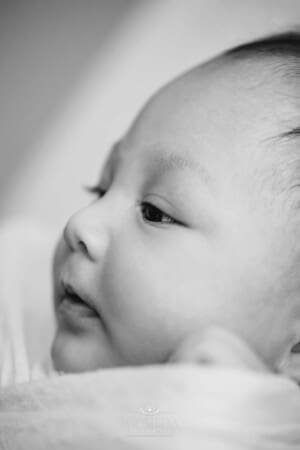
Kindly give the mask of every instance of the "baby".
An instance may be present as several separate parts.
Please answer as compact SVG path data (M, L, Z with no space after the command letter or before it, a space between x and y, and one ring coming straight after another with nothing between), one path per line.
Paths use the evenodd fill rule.
M163 88L150 99L126 135L114 145L105 162L101 176L95 187L88 189L96 195L93 201L70 218L55 251L53 270L55 309L57 320L57 329L52 348L52 357L57 371L80 372L107 367L166 363L183 339L211 325L221 326L241 337L273 371L281 371L296 378L300 357L296 350L300 339L300 220L299 211L300 189L299 155L300 123L300 35L295 32L274 36L233 49L183 74Z

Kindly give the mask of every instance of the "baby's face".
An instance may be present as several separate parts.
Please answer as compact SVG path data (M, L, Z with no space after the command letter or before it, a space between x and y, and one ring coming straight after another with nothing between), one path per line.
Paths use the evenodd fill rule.
M106 192L71 217L57 246L54 262L54 287L57 318L57 331L53 345L52 353L57 370L82 371L111 366L148 364L165 362L183 338L210 324L222 325L244 337L269 363L274 364L289 342L295 304L285 300L286 290L283 280L291 259L291 244L286 225L283 201L276 200L267 185L268 175L274 172L274 159L269 138L279 133L273 114L275 101L262 82L256 83L254 75L241 76L242 67L232 67L221 60L207 65L178 79L159 92L146 106L128 133L108 155L98 185ZM63 301L62 281L71 283L87 304Z

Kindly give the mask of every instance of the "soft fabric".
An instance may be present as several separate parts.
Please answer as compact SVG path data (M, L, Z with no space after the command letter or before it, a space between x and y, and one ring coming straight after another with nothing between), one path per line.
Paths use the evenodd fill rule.
M54 314L52 305L51 290L51 260L55 242L55 236L52 230L43 223L33 218L17 217L0 222L0 240L1 256L0 279L0 386L3 386L42 377L53 371L50 355L50 348L55 328Z
M58 376L50 379L8 387L0 391L0 450L38 450L127 449L246 450L300 450L300 395L297 385L283 377L242 369L222 368L218 366L198 366L190 364L170 365L108 369L90 373Z

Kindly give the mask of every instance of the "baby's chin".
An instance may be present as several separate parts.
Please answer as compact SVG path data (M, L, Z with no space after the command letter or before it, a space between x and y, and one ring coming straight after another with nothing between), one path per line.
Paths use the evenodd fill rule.
M55 370L70 373L76 373L96 370L102 368L114 367L122 365L126 365L113 351L103 338L95 337L88 334L84 335L73 335L63 330L57 330L51 349L51 356Z

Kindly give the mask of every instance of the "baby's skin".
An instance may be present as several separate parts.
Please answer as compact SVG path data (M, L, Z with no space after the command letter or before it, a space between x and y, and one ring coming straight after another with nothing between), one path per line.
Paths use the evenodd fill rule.
M108 154L95 190L95 198L70 218L56 247L53 266L54 296L57 321L57 329L52 349L52 356L57 371L79 372L114 366L159 364L167 362L185 340L212 325L223 328L241 337L271 370L291 367L299 356L292 350L300 340L300 324L299 277L295 276L299 267L299 229L296 216L292 216L293 191L287 201L288 182L273 181L283 166L288 171L285 157L293 151L293 145L279 138L289 121L292 126L296 116L290 99L296 86L285 83L280 76L273 76L273 63L237 61L221 56L178 77L153 96L141 112L130 129ZM67 295L68 285L80 296L81 302Z

